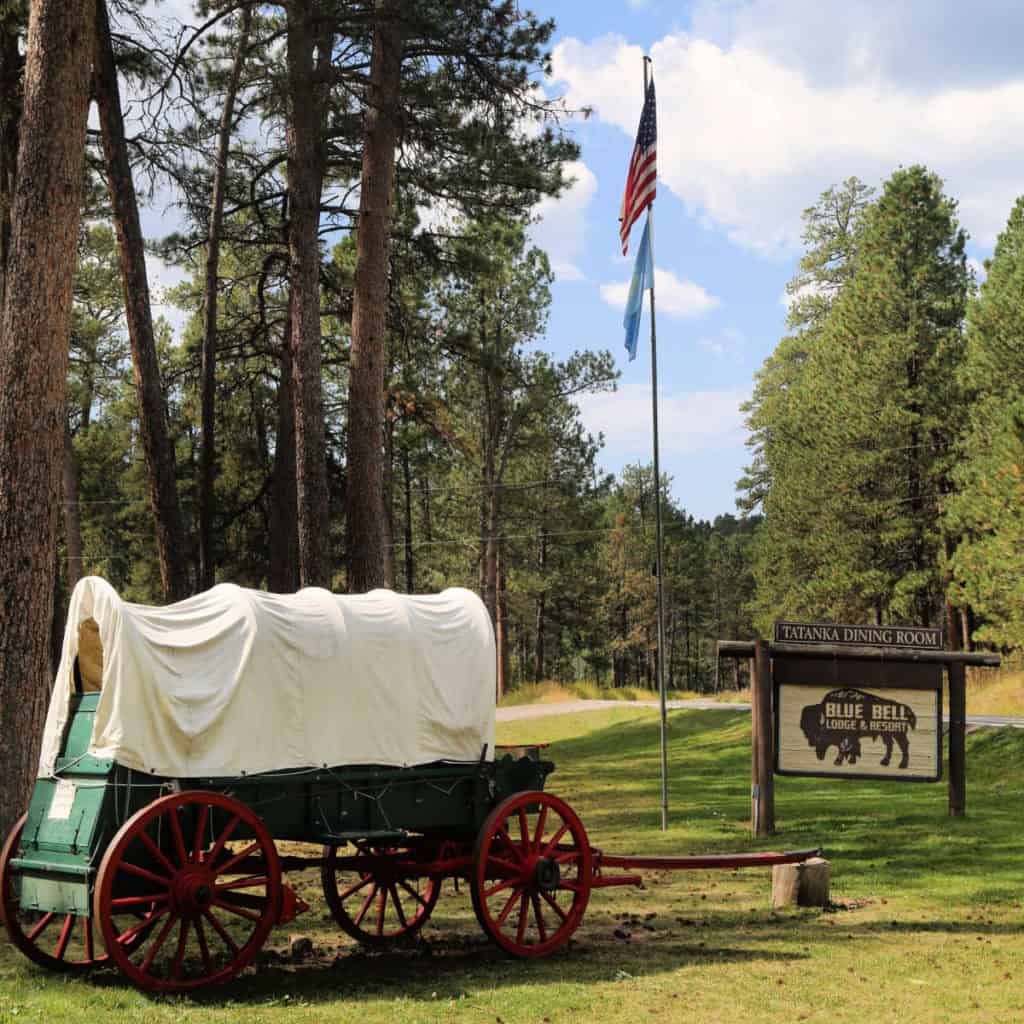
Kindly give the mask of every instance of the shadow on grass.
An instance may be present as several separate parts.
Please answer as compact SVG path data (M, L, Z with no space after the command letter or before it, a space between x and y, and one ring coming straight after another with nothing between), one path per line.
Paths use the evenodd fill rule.
M269 1002L326 1003L342 998L350 1001L400 999L429 1002L458 998L485 989L566 983L577 985L610 983L677 971L681 968L756 962L786 963L807 958L805 953L745 948L724 943L719 935L713 944L685 941L609 945L573 941L568 948L539 961L512 960L485 942L461 942L454 947L446 943L422 946L385 953L369 953L358 950L335 959L309 962L298 965L262 964L225 986L187 995L187 1001L201 1006L265 1005ZM102 989L127 988L126 979L107 968L90 974L84 983Z

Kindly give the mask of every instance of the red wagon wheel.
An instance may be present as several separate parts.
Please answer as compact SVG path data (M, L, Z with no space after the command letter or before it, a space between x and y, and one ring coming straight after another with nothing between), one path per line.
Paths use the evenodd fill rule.
M0 887L3 921L12 944L36 964L50 970L71 973L84 972L107 959L94 935L92 920L86 916L69 913L22 910L16 892L17 869L11 863L19 851L22 832L27 816L23 815L15 825L8 837L0 854Z
M440 880L429 877L422 877L410 862L410 850L402 847L383 847L355 842L356 854L349 856L341 854L336 846L325 846L321 876L325 898L335 920L346 933L364 945L373 948L385 948L413 938L428 920L440 894Z
M94 915L113 960L137 987L152 991L180 991L228 981L252 961L279 915L282 893L280 868L274 843L259 817L243 803L214 792L192 791L164 796L140 810L123 825L109 845L100 866L94 900ZM226 845L232 839L241 848L236 851Z
M539 791L528 791L513 796L500 803L486 820L475 843L472 866L471 891L475 913L486 934L505 951L517 957L541 957L563 946L580 924L589 899L593 869L590 845L581 822L569 805L556 796Z

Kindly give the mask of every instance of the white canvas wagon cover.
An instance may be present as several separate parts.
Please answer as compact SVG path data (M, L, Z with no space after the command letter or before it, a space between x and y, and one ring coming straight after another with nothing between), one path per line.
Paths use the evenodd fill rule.
M471 591L455 588L430 596L410 596L382 590L355 596L341 596L313 587L292 595L276 595L225 584L162 609L124 602L104 579L87 576L72 591L61 659L47 718L40 763L41 775L52 774L75 688L74 668L83 622L96 621L103 654L102 687L95 718L91 752L139 770L170 777L231 776L278 769L351 764L410 766L441 760L478 760L486 743L488 759L493 756L495 723L495 652L492 625L483 603Z

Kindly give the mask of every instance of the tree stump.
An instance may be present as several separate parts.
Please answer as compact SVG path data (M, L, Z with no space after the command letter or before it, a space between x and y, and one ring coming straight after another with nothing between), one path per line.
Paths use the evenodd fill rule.
M802 863L778 865L773 867L772 878L772 907L777 908L794 905L806 907L826 907L830 902L831 863L819 856Z

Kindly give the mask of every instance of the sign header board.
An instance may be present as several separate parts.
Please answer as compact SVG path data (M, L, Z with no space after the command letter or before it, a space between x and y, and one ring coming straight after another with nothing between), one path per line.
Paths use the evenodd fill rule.
M775 622L775 642L795 644L824 644L852 646L891 647L938 651L943 649L943 631L938 628L907 626L872 626L817 623Z

